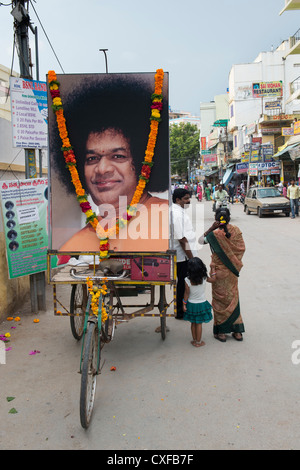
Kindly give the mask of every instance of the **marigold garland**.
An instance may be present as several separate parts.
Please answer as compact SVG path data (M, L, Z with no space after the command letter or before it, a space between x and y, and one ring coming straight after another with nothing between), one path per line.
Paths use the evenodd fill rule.
M136 189L132 199L123 217L117 219L115 226L106 230L99 223L96 215L92 210L84 189L82 186L76 166L76 158L69 140L63 109L62 101L60 96L59 83L55 71L48 71L48 79L51 97L52 97L52 107L56 115L56 119L59 133L62 141L62 150L66 164L70 172L71 178L81 209L85 213L87 223L91 224L100 240L100 260L109 257L109 238L119 232L136 213L138 204L144 191L147 182L149 181L156 142L159 122L161 121L162 99L162 92L164 73L162 69L157 69L155 76L155 90L151 97L152 103L151 107L150 126L150 131L144 160Z
M101 287L94 286L92 281L88 276L87 281L87 285L89 293L90 291L91 297L91 309L94 315L98 317L99 307L99 299L102 293L101 317L101 322L103 323L107 320L108 316L108 315L105 308L104 302L104 298L107 293L107 286L104 284L101 285ZM108 278L103 278L102 280L104 283L107 279Z

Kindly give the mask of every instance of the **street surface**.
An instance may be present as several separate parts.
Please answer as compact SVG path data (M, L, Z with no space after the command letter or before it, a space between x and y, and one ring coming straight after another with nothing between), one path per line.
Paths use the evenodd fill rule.
M300 449L299 399L300 351L299 278L300 218L292 219L281 216L268 216L260 219L255 215L246 216L240 203L232 206L232 223L241 227L246 245L244 264L239 280L241 310L246 330L243 342L237 342L229 335L226 343L217 342L212 335L212 323L203 326L204 348L191 347L190 324L171 318L167 320L169 330L165 342L155 331L159 319L151 318L138 318L118 325L114 340L102 349L102 372L97 381L97 391L91 425L87 431L81 428L79 414L80 373L78 375L81 346L72 336L68 317L54 317L53 312L52 287L47 287L47 312L31 315L29 302L19 312L7 312L8 316L21 316L21 322L3 322L0 326L0 334L11 333L10 350L6 354L6 365L0 365L0 449L133 450L173 450ZM204 230L213 222L212 202L198 203L193 196L192 202L194 209L205 208ZM209 266L210 249L205 245L198 253ZM65 305L69 304L70 287L64 285L62 299ZM203 232L202 223L197 221L197 233L199 237ZM211 301L211 291L208 285L207 298ZM298 340L298 352L292 346ZM39 318L40 323L33 323L34 318ZM18 413L8 413L13 407ZM7 397L16 397L11 401L7 402Z

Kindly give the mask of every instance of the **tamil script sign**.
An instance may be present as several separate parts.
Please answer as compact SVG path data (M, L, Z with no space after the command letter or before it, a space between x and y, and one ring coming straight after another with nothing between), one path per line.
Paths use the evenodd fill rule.
M47 223L48 203L48 182L47 178L6 181L1 181L0 189L3 220L9 275L10 279L45 271L47 267L48 231Z
M10 77L11 110L12 122L13 147L27 148L31 149L38 148L48 148L48 135L47 118L48 114L47 95L47 88L45 82L36 81L20 78Z
M248 165L250 164L246 163L238 163L240 164L236 164L236 172L239 173L247 173L248 171Z
M282 96L283 92L283 86L282 81L276 81L278 82L273 81L275 82L263 82L253 83L252 86L252 94L254 98L270 97L275 96Z
M290 136L294 135L294 128L292 127L283 127L282 130L282 136Z

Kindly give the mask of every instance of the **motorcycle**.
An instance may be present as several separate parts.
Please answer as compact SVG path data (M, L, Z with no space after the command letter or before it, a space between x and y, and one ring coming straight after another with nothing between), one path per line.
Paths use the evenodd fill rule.
M245 200L245 193L241 193L239 196L239 201L243 204Z
M214 211L212 212L216 212L217 209L221 208L225 208L229 210L230 210L230 205L229 201L227 197L226 197L221 201L214 201L212 210Z

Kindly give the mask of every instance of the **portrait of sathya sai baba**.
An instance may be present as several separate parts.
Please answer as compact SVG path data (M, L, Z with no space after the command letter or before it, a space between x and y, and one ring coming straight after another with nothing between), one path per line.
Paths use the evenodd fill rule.
M60 252L99 252L101 258L105 258L110 250L124 252L166 252L169 247L169 199L170 177L169 149L168 88L168 74L160 69L153 73L103 74L66 74L60 75L50 71L48 77L50 192L50 205L51 249Z

